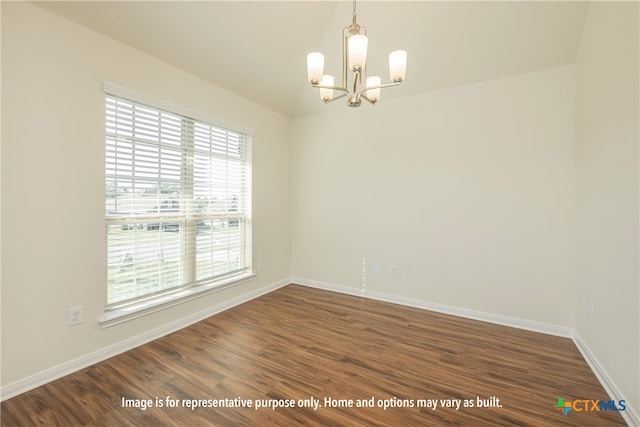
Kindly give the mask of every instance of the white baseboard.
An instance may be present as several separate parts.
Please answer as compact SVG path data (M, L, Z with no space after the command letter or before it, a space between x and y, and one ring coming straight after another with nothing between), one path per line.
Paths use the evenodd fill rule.
M574 331L572 339L585 360L609 396L613 400L625 400L618 388L609 376L604 368L583 340L578 332ZM629 426L640 426L640 415L637 409L632 407L627 399L626 402L626 411L619 412Z
M290 280L283 280L265 286L188 316L131 338L40 372L0 388L0 402L122 353L176 331L216 314L280 288L290 283L393 303L486 322L562 337L571 338L580 352L611 399L620 400L622 395L617 387L577 332L571 328L451 306L373 291L302 278L296 277ZM620 413L629 426L640 426L640 414L627 402L627 410Z
M593 354L575 330L571 328L523 319L516 318L435 303L373 291L302 278L294 277L292 282L300 285L383 301L476 320L567 338L571 338L587 363L611 399L616 400L623 400L622 394ZM625 411L619 412L629 426L640 427L640 415L626 400L627 407Z
M523 319L506 316L436 303L374 291L354 288L325 282L316 281L297 277L293 277L292 282L298 284L305 286L373 299L427 310L501 325L568 338L573 337L573 329L566 327Z
M0 401L3 401L92 365L169 334L205 319L209 317L273 291L290 283L290 280L286 279L262 287L185 317L117 343L66 362L4 386L0 388Z

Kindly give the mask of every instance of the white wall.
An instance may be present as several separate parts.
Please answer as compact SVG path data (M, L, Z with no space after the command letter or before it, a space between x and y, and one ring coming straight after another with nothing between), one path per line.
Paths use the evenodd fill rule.
M244 294L290 278L290 120L164 63L24 2L2 2L2 385L6 386L85 355L113 345ZM104 100L102 84L105 80L221 119L254 129L254 260L263 259L265 268L252 282L104 330L96 323L105 301L106 257L104 226ZM67 327L68 307L84 305L84 324Z
M207 308L291 277L394 295L554 325L576 327L584 342L638 413L638 383L639 300L638 255L638 3L591 5L576 66L568 66L388 101L354 110L346 109L292 121L175 68L26 3L2 2L2 318L2 387L10 385L77 358L146 333ZM103 210L104 172L104 80L254 129L254 259L265 259L265 269L253 282L104 330L95 321L102 313L106 283ZM67 327L67 308L81 304L85 307L85 324ZM362 272L362 259L383 264L382 275ZM586 303L595 302L595 321L586 320ZM398 265L398 276L390 276L389 265Z
M639 107L639 2L595 2L590 6L576 62L577 76L576 128L577 248L576 329L592 353L635 411L636 419L640 420L640 346L639 211ZM587 306L590 302L594 304L594 321L588 319Z
M573 324L575 299L573 258L574 220L574 67L568 66L394 100L381 100L380 104L295 119L293 125L293 252L294 276L302 281L320 282L392 295L566 327ZM382 274L362 273L362 259L383 264ZM389 275L390 264L398 264L398 276Z

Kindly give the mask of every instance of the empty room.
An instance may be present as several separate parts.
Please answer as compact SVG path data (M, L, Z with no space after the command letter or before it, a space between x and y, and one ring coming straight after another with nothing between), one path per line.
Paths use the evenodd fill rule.
M640 1L280 1L1 1L1 273L0 422L2 426L277 426L640 426L640 65Z

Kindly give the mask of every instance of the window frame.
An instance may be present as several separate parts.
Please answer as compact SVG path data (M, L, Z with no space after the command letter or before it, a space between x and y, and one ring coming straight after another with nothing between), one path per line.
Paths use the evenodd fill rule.
M185 276L179 285L164 290L160 289L143 295L121 301L109 302L107 296L109 292L109 281L107 276L105 291L105 303L104 314L99 320L103 327L109 326L172 306L217 291L248 281L254 277L252 258L252 217L251 212L252 172L252 146L253 130L211 117L162 100L139 93L104 81L105 109L105 121L108 113L106 104L109 96L181 117L181 123L185 121L191 126L192 131L185 144L185 135L181 135L179 149L189 160L183 160L180 169L180 186L186 185L186 193L190 193L190 199L186 196L184 187L180 195L182 204L194 206L196 202L194 195L194 162L196 147L194 128L203 125L243 135L241 146L247 151L241 162L242 177L246 181L243 186L244 208L240 214L230 216L228 212L217 215L209 214L210 218L238 217L242 223L239 227L241 252L243 261L238 270L225 273L198 280L193 276ZM190 225L191 229L181 231L180 244L181 270L186 271L191 269L194 276L196 272L196 233L198 215L186 213L182 206L179 213L175 215L163 215L163 221L171 222L176 219ZM109 215L105 205L105 229L108 249L108 225L128 220L114 215ZM110 159L105 157L105 167ZM133 215L134 220L144 220ZM109 178L105 175L105 184ZM105 128L105 142L107 137ZM247 235L242 235L243 230ZM158 146L163 143L159 141Z

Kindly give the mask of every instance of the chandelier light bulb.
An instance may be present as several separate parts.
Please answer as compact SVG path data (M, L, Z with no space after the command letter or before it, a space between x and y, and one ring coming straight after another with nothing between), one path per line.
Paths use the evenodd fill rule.
M397 50L390 53L389 58L389 62L390 78L392 82L400 82L404 80L406 75L407 52L403 50Z
M367 90L366 95L370 101L375 103L379 100L380 96L380 88L376 88L378 89L373 89ZM381 78L378 76L372 76L367 78L366 83L367 88L376 86L380 86L381 82Z
M320 88L320 96L323 101L327 102L333 99L333 89ZM330 75L323 75L320 82L320 86L334 86L334 76Z
M307 61L308 81L314 83L318 83L322 79L324 68L324 54L317 52L312 52L307 55Z
M348 47L349 63L352 71L360 70L364 70L366 62L367 49L368 45L368 40L367 36L360 34L356 34L358 35L353 35L348 38Z

